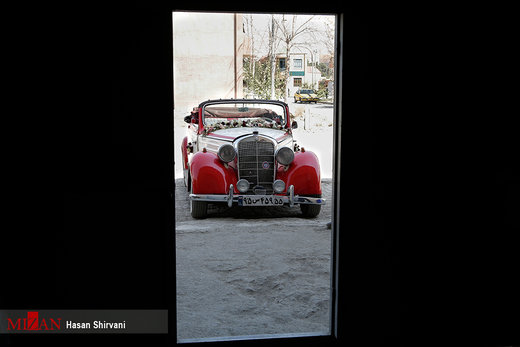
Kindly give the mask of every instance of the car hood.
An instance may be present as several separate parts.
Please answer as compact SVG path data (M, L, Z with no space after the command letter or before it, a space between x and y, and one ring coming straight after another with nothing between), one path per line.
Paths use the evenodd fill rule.
M262 127L238 127L236 128L231 128L216 130L208 134L207 133L207 137L216 139L228 141L232 141L241 136L253 134L253 131L258 131L258 134L270 137L274 139L279 142L286 138L287 134L286 129L282 130L268 128Z

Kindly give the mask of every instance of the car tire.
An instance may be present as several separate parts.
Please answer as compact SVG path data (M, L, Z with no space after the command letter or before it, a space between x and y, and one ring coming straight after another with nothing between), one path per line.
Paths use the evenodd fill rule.
M207 217L207 202L203 201L195 201L190 199L190 212L192 217L196 219L203 219ZM190 193L191 191L192 184L190 178Z
M321 210L321 205L316 205L300 204L300 208L304 217L307 218L314 218L319 215L319 214Z
M198 219L205 219L207 216L207 202L203 201L195 201L191 200L190 205L190 211L193 218Z
M188 165L188 169L183 169L183 180L184 184L187 189L188 194L189 193L191 189L191 178L189 166Z

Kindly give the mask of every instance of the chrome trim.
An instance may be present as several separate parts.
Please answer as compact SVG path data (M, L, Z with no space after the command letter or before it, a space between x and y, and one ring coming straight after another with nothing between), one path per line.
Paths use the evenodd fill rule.
M236 160L237 174L238 180L242 179L240 173L241 169L240 160L239 150L238 149L241 142L248 139L255 138L259 141L265 140L271 142L273 146L274 152L276 152L278 146L276 145L278 144L276 140L266 135L260 134L255 134L251 133L251 134L242 137L236 140L233 144L237 153ZM276 158L273 153L273 165L275 165L273 168L273 181L271 184L275 182L276 176ZM258 171L258 162L256 166L257 174L257 181L259 176ZM253 129L255 130L259 128L250 128ZM249 180L247 181L251 184ZM259 184L259 182L256 183Z
M273 183L273 191L278 194L282 193L285 189L286 185L284 181L279 179L276 179ZM278 181L283 183L283 189L280 191L276 191L274 187L276 182L278 182Z
M249 196L253 197L256 195L234 194L233 193L232 200L230 200L229 195L203 194L190 194L190 200L211 202L216 203L227 203L230 208L232 203L238 203L238 198L241 196ZM308 197L295 195L292 199L288 196L275 195L283 200L284 204L288 204L292 207L297 204L302 204L325 205L327 200L322 198Z
M217 152L217 155L222 162L228 163L234 160L237 156L237 148L233 146L233 145L229 143L225 143L225 144L220 145ZM226 161L221 157L220 152L220 150L225 146L231 146L234 150L234 155L232 159L228 161Z
M233 198L233 192L234 194L233 188L233 184L230 184L229 191L227 199L228 199L228 207L231 207L232 206Z
M258 129L260 128L255 128L253 127L249 129L252 129L251 134L242 136L234 141L233 144L235 147L235 149L238 153L238 144L244 140L255 136L260 139L264 139L269 141L272 142L275 148L278 147L278 142L273 138L267 135L261 134L253 134L253 131Z
M293 207L294 205L294 185L290 185L289 187L290 207Z
M287 146L278 146L278 147L275 151L274 155L276 162L277 162L282 165L287 166L291 164L294 160L294 154L295 156L293 149ZM293 154L291 162L288 164L284 164L280 163L277 159L278 152L283 148L287 148L292 151L292 155Z
M233 194L233 186L231 183L229 189L229 194L190 194L189 196L190 200L211 202L215 203L226 202L230 208L233 203L238 203L239 197L244 196L250 196L254 197L254 195L240 194ZM284 204L289 204L291 208L296 204L301 204L326 205L326 199L313 197L308 197L304 196L294 195L294 187L292 184L289 188L289 191L288 195L275 195L283 200Z
M245 179L240 179L242 180L238 180L237 183L237 190L239 190L239 192L244 193L248 191L250 186L250 183ZM241 181L243 181L247 182L248 186L246 191L244 192L240 190L238 186Z

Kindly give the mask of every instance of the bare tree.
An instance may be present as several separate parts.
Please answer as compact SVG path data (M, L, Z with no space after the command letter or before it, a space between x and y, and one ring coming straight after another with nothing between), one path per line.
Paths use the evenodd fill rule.
M331 64L334 70L334 66L330 63L334 61L335 49L335 19L333 18L329 18L329 19L325 21L325 29L324 31L326 40L324 40L324 44L326 48L331 60L329 62L329 68L331 68ZM332 79L334 79L334 73L332 73Z
M253 24L253 17L254 16L250 15L249 22L250 26L251 40L251 63L253 80L255 77L255 69L254 50L254 43Z
M285 44L286 52L285 84L285 101L287 102L289 95L288 96L289 91L288 88L290 76L290 64L289 53L296 43L296 39L306 33L313 33L317 31L310 24L311 20L315 17L314 15L309 18L299 25L296 24L297 16L293 14L290 20L285 19L285 15L282 15L281 20L275 21L276 25L280 30L280 40Z
M255 64L254 43L255 37L253 29L253 17L251 13L249 16L244 16L244 31L245 35L248 40L248 45L246 46L250 51L246 53L249 55L249 71L247 81L248 87L252 88L255 81Z
M324 32L326 40L323 41L328 53L331 57L333 57L335 52L335 18L327 18L325 22L325 27Z
M269 32L269 51L271 66L271 100L275 99L275 74L276 52L276 31L274 15L272 13L271 18L271 29Z

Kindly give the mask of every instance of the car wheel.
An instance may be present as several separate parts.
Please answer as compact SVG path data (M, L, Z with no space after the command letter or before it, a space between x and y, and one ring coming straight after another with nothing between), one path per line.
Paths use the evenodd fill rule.
M183 169L183 176L185 187L187 187L187 192L190 192L191 188L191 177L189 167L187 168L189 169Z
M321 210L321 205L314 205L302 204L301 203L300 208L304 217L307 218L314 218L319 215L319 214Z
M297 103L297 99L295 97L294 99L294 103Z
M203 219L207 217L207 202L203 201L195 201L191 200L190 209L191 214L193 218L198 219Z
M190 199L190 212L193 218L198 219L203 219L207 217L207 202L203 201L195 201ZM190 182L190 193L192 185Z

